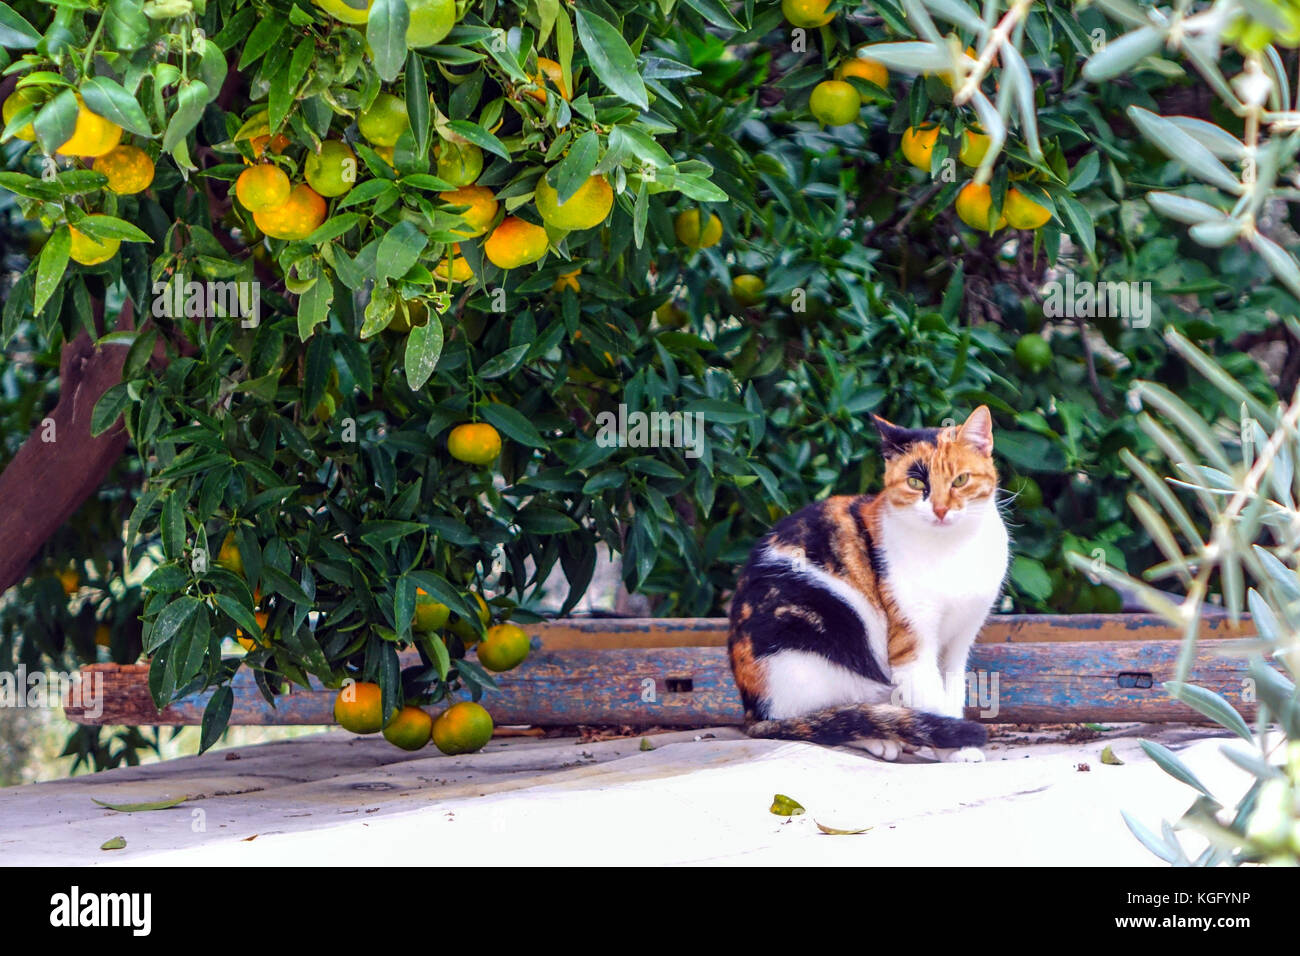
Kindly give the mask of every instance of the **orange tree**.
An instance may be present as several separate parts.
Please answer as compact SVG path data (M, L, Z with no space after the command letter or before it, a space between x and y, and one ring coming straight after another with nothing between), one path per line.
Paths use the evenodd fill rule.
M563 573L568 611L590 583L599 542L621 554L625 582L666 614L718 614L748 545L777 516L827 492L871 490L880 478L866 413L920 425L991 404L1019 525L1010 594L1020 609L1108 610L1116 595L1064 571L1063 552L1156 555L1122 515L1129 478L1119 450L1144 440L1124 407L1135 377L1169 380L1205 415L1224 399L1179 379L1158 331L1171 324L1216 352L1252 392L1271 392L1266 374L1242 351L1286 304L1246 266L1182 247L1125 189L1177 175L1164 157L1113 132L1128 106L1172 95L1170 78L1154 70L1093 90L1079 78L1094 32L1116 33L1098 13L1020 2L1011 51L993 48L974 5L942 3L943 51L914 49L939 28L890 3L499 2L160 0L59 3L1 2L4 236L15 244L0 333L15 361L5 370L0 579L0 659L69 666L101 655L125 662L147 654L156 702L215 686L202 737L208 746L227 724L232 673L248 667L268 698L290 683L365 684L339 706L346 726L388 722L405 706L481 697L498 664L518 663L518 636L500 631L486 656L474 648L505 621L535 619L552 571ZM1089 279L1156 279L1153 325L1044 316L1042 282L1065 269ZM699 442L610 442L598 423L620 408L700 415ZM87 731L71 747L100 766L131 757L137 736L117 750ZM482 716L462 710L457 741L481 737ZM405 745L424 725L410 714L395 733ZM422 662L402 672L397 651L410 646ZM1020 83L1013 110L989 99Z

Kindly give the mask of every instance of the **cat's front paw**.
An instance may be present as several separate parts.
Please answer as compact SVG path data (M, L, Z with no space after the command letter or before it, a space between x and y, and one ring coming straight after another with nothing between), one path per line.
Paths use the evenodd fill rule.
M900 745L895 741L884 739L864 739L858 742L862 748L875 757L891 762L897 760L901 751Z
M935 748L935 753L940 761L947 762L976 763L985 761L985 757L981 749L974 747L965 747L960 749L944 748Z

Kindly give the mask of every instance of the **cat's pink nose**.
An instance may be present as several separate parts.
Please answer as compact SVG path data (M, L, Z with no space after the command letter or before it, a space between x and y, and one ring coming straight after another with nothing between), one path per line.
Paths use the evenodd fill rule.
M949 510L948 507L936 504L933 508L934 513L940 522L944 520Z

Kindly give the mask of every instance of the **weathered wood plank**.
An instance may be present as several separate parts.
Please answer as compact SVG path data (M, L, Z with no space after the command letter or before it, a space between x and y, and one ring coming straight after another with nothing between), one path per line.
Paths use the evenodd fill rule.
M498 724L570 725L582 723L681 726L740 723L742 715L724 650L714 646L608 649L536 650L521 667L498 678L502 692L484 699ZM1159 685L1173 677L1180 646L1178 641L1085 642L981 644L973 649L968 668L972 694L967 716L1008 723L1195 720L1194 712L1166 696ZM147 666L100 664L82 669L83 680L99 681L102 709L68 707L69 719L90 724L197 724L201 719L208 695L187 699L157 713L147 691ZM236 700L231 724L332 724L333 691L297 690L279 699L274 709L263 700L247 671L235 677ZM1224 655L1236 648L1232 642L1214 641L1199 647L1192 672L1194 681L1223 695L1249 718L1255 712L1243 658ZM418 661L412 654L403 663Z
M545 650L705 646L726 646L727 623L725 618L640 619L595 618L591 619L569 619L530 626L529 630ZM1145 614L1089 614L1085 615L996 615L991 617L978 638L979 643L1156 640L1180 640L1181 632L1157 617ZM1204 638L1238 638L1255 634L1254 628L1248 619L1235 630L1225 616L1208 616L1202 620L1200 636Z

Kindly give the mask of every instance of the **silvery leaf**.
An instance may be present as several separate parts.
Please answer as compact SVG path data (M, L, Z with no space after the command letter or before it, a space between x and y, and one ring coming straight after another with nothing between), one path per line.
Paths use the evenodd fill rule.
M1206 147L1169 120L1147 110L1131 105L1126 112L1142 134L1167 156L1186 167L1192 173L1203 180L1235 194L1243 193L1243 187L1225 166Z
M889 69L912 74L948 70L950 66L950 58L946 49L927 42L907 41L900 42L873 44L862 47L858 54L880 63Z
M1082 75L1089 82L1101 82L1111 79L1128 71L1144 58L1156 52L1164 44L1165 34L1163 30L1150 26L1144 26L1109 43L1100 51L1088 59L1083 68Z
M1217 125L1189 116L1171 116L1166 119L1194 138L1220 159L1239 161L1246 156L1247 150L1244 144Z
M1276 243L1259 233L1254 233L1249 240L1274 274L1294 295L1300 296L1300 267L1290 253Z
M1208 222L1221 222L1227 219L1226 214L1208 203L1173 193L1163 192L1150 192L1146 197L1149 204L1159 213L1169 218L1182 222L1192 224Z

